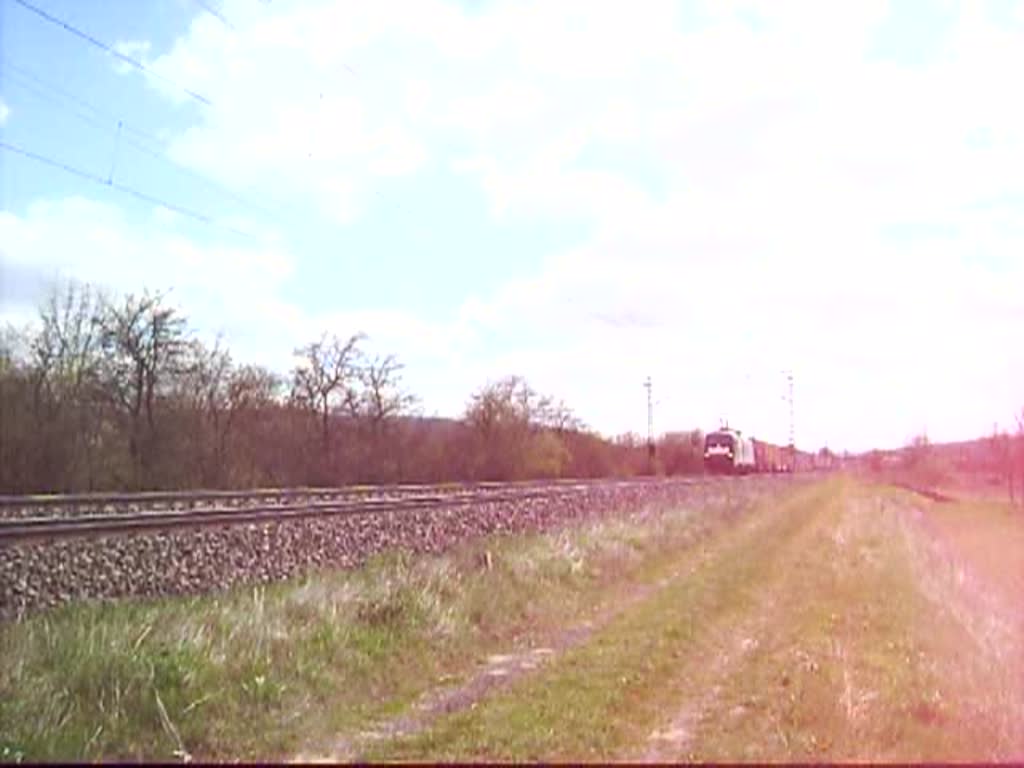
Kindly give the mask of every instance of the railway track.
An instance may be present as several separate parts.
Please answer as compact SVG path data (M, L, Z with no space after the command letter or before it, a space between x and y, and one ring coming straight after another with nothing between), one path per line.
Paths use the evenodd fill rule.
M0 546L43 540L122 535L178 529L288 521L305 518L368 515L444 509L572 495L600 488L619 489L662 483L687 484L698 482L699 478L668 479L647 478L630 480L560 481L433 486L362 486L325 489L277 489L242 492L218 491L18 497L0 497Z
M314 487L228 491L221 490L33 495L0 495L0 520L45 516L58 517L98 516L158 511L191 511L210 507L239 508L264 505L289 506L317 502L331 502L375 498L396 498L427 494L458 494L517 488L545 487L587 481L534 481L517 483L477 483L425 485L367 485L318 488Z
M550 488L660 482L659 478L635 478L629 480L589 479L569 479L537 481L382 485L365 485L315 488L258 489L242 491L211 490L114 493L15 495L0 495L0 521L19 518L99 516L159 511L196 511L211 507L242 508L253 506L291 506L319 502L336 502L360 499L399 498L427 495L445 495L480 494L520 489Z
M387 551L438 553L474 537L505 533L545 531L603 516L705 503L727 491L738 503L789 479L753 475L747 478L711 477L580 481L429 487L277 490L248 493L142 494L99 497L47 497L30 501L5 499L9 511L19 514L0 520L0 623L46 607L80 601L208 593L243 584L275 582L323 568L349 568Z

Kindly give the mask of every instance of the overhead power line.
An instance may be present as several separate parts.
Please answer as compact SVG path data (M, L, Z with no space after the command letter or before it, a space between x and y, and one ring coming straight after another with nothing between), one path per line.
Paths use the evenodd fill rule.
M119 51L89 34L63 20L56 17L24 0L12 0L17 4L50 23L60 27L122 61L175 87L205 106L213 106L211 102L205 97L163 75L154 71L138 60Z
M50 157L45 156L0 140L0 148L20 155L46 165L60 169L70 174L131 196L139 200L153 204L210 226L221 228L243 237L252 238L252 234L217 222L212 216L170 202L161 198L104 178L91 172L80 169Z
M0 71L9 79L13 73L15 82L20 86L35 93L43 98L52 100L52 97L44 93L37 88L27 84L18 82L18 78L22 78L42 87L55 91L65 98L94 113L101 114L99 110L91 104L56 85L45 82L28 70L14 63L6 56L1 56L0 61Z
M93 104L56 85L43 80L25 68L14 63L3 55L0 59L0 71L10 70L16 77L11 79L15 84L31 92L40 98L64 109L87 123L112 132L131 134L161 147L167 146L161 137L129 125L112 113ZM156 149L128 136L122 135L119 140L145 154L163 162L238 203L254 211L277 218L276 214L265 206L257 204L238 194L222 184L179 163L166 154L165 149ZM87 110L89 114L69 106L53 96L47 90Z
M116 122L121 119L112 113L78 96L66 89L43 79L29 70L15 63L7 56L0 54L0 71L9 70L17 76L14 80L18 86L31 91L41 98L71 111L86 120L92 121L97 125L101 125L97 118ZM165 146L165 140L154 134L125 124L124 130L160 146ZM94 114L96 118L85 115L59 103L57 99L40 88L53 92L62 98L76 104ZM27 83L17 81L18 77L31 82L39 87L33 87Z
M202 0L195 0L193 1L211 15L215 17L229 29L233 31L235 30L234 25L222 14L213 8L208 4Z
M6 83L11 84L46 102L53 104L83 121L103 130L112 131L114 126L121 121L110 113L105 113L82 99L75 98L64 92L12 67L9 68L5 60L0 70ZM78 105L78 107L65 103L46 90L47 87L55 91L64 99ZM122 131L143 134L122 123Z

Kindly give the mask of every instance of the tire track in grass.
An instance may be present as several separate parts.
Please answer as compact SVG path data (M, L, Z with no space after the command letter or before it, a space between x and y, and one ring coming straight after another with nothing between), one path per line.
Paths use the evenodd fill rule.
M668 687L671 697L683 701L670 719L651 731L645 744L630 757L646 763L693 759L691 747L699 729L705 725L710 713L717 708L723 691L723 684L760 646L767 626L777 609L776 595L786 578L785 570L793 553L799 551L833 519L832 503L815 509L797 535L787 541L784 549L779 551L756 588L757 592L748 613L721 622L711 631L705 653L694 656Z
M776 598L768 621L762 625L760 642L718 681L718 695L704 708L684 751L663 754L666 759L713 760L913 761L1003 759L1016 754L1006 736L1005 701L998 696L1000 681L967 630L948 620L921 580L928 572L915 562L914 539L900 534L905 520L900 510L865 489L846 486L835 510L792 553L775 588Z
M687 640L706 638L714 633L704 627L706 617L721 614L731 620L749 606L757 582L778 549L771 544L797 536L809 522L806 500L820 498L822 489L802 489L783 502L765 506L703 548L700 560L675 572L651 593L620 611L607 625L588 634L584 641L553 658L542 671L480 702L477 708L446 717L425 732L372 745L365 756L371 759L549 759L611 757L635 734L638 722L648 727L658 714L658 703L648 693L662 690L661 684L677 664Z
M684 705L684 711L693 711L694 725L686 741L662 750L657 756L660 760L790 760L806 756L802 741L804 735L785 717L785 707L808 693L802 682L801 675L819 676L827 660L805 641L808 631L801 625L800 612L806 610L814 614L816 623L823 619L826 624L835 620L837 615L818 606L820 588L833 582L838 550L851 545L852 535L845 523L847 484L843 483L799 536L793 538L775 560L761 587L760 610L746 618L737 629L753 636L744 649L726 664L716 665L706 677L714 694ZM836 701L850 720L872 696L860 693L849 673L846 648L839 641L828 646L840 672L837 679L842 683L826 694L830 701Z
M471 709L486 697L512 685L525 676L535 672L563 653L583 643L620 615L687 573L692 573L708 557L703 549L694 562L678 566L654 582L636 585L622 596L603 606L589 619L565 629L553 637L544 645L522 651L490 655L481 667L466 681L459 685L439 688L426 692L414 706L413 711L369 726L353 736L338 739L326 755L300 755L295 762L341 762L356 759L362 750L375 743L411 737L424 731L444 716Z
M470 674L469 679L461 683L427 690L407 711L389 718L372 720L360 730L335 737L328 747L305 750L293 759L299 762L329 761L334 762L353 760L365 750L399 738L407 738L423 731L443 716L471 709L479 702L539 670L564 652L586 642L588 638L632 606L647 599L685 573L693 573L709 556L708 542L740 525L778 494L773 492L766 498L760 493L728 494L703 510L709 517L684 514L697 524L680 533L669 534L671 539L683 546L675 552L664 547L653 552L654 563L625 582L608 585L598 604L580 621L569 627L533 638L540 646L490 656ZM660 530L661 516L648 517L645 513L636 518L645 525L655 526L647 534Z

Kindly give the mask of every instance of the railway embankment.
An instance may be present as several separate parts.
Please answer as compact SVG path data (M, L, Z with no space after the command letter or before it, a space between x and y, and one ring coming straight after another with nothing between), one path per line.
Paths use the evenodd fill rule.
M0 547L0 620L10 620L39 609L85 600L200 594L245 584L273 582L323 567L352 567L385 550L439 553L464 540L494 533L542 531L649 505L671 506L685 503L695 497L718 494L730 480L723 478L701 478L680 481L582 484L571 488L557 486L542 494L534 486L495 497L493 492L474 501L461 500L388 511L352 510L345 514L316 514L294 517L295 509L281 511L280 517L245 523L240 509L237 522L170 526L127 535L104 535L100 528L90 536L9 543ZM748 478L738 482L750 484L787 482L785 478Z
M586 642L588 634L666 584L666 578L702 559L705 548L722 531L752 517L802 483L791 478L748 478L601 490L559 499L433 515L433 528L417 527L406 517L404 539L411 549L442 545L441 533L466 536L438 554L384 553L355 568L310 568L304 575L271 584L253 584L186 598L79 601L0 626L0 751L6 760L61 760L286 759L297 754L328 754L339 760L361 751L379 726L423 727L449 710L490 695L566 648ZM151 556L150 566L174 568L173 555L209 535L240 535L245 526L229 531L173 532L178 549ZM349 521L380 546L399 541L396 520ZM134 537L108 541L66 541L55 548L146 546ZM273 563L277 531L248 556ZM289 535L308 536L306 521ZM226 559L221 548L211 558Z

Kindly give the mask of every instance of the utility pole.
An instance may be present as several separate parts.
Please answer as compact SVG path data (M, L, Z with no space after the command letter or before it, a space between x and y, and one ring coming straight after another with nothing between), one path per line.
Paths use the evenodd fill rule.
M648 438L647 442L648 452L648 461L650 474L654 475L654 469L655 449L653 427L653 413L652 384L651 377L648 375L643 385L647 392L648 428Z
M793 395L794 382L793 371L787 372L788 390L789 418L789 445L795 448L795 433L794 410L794 393Z
M789 447L790 453L791 471L795 469L796 454L795 447L794 405L793 389L794 379L792 370L787 370L782 372L786 377L788 386L787 393L783 398L788 404L789 412Z

